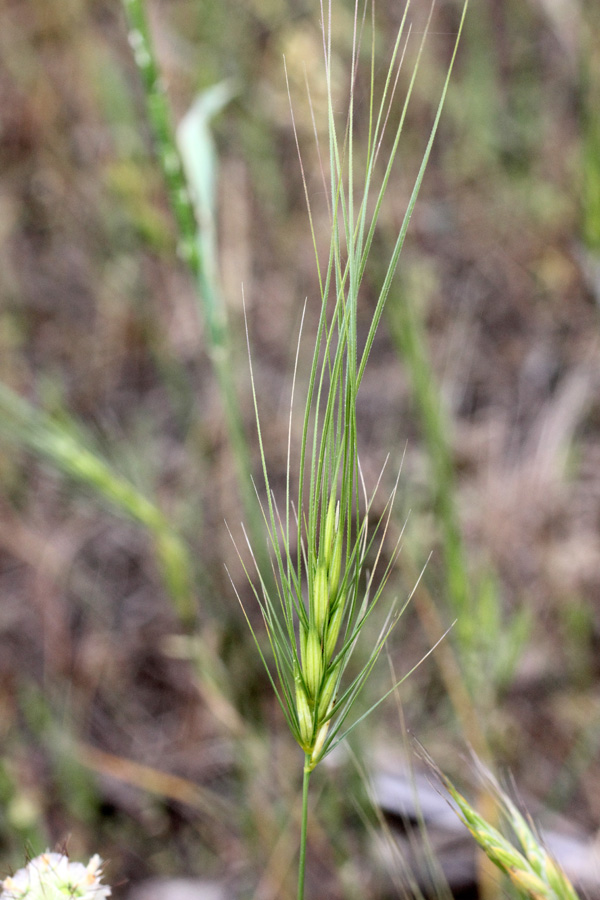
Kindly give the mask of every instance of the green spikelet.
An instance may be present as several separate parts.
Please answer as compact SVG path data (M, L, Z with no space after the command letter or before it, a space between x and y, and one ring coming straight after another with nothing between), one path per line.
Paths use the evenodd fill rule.
M319 690L323 673L323 661L320 637L315 627L311 624L307 635L306 644L305 656L303 660L303 670L304 680L310 697L312 698L316 696Z
M319 728L312 750L311 757L311 765L316 765L324 745L330 726L330 722L328 721Z
M313 596L312 601L313 622L320 638L323 634L324 630L329 614L329 599L326 568L323 563L319 563L315 575L313 583Z
M548 886L539 876L532 872L517 868L508 870L509 876L517 888L532 900L555 900L549 892Z
M319 698L318 707L317 720L319 724L324 720L331 711L332 703L338 678L338 665L331 668L327 673L324 679Z
M312 744L313 734L313 718L307 696L299 673L295 673L295 687L296 709L298 720L300 736L303 743L304 749L309 750Z

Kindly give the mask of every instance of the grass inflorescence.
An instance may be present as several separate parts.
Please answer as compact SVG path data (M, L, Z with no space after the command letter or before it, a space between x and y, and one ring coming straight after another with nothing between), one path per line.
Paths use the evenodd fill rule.
M509 825L517 839L519 847L517 847L471 805L464 796L438 768L433 766L454 802L457 813L477 843L492 863L508 877L520 896L527 900L578 900L578 896L566 874L545 848L541 840L511 799L489 772L484 772L485 785L492 791L503 819Z
M331 69L332 5L321 4L329 140L328 195L330 238L327 262L320 260L310 200L300 157L320 287L320 310L304 409L300 444L297 499L291 497L293 391L291 404L285 500L281 510L271 486L260 424L260 406L251 365L251 374L266 495L264 514L276 580L275 591L269 586L267 573L257 564L258 582L254 589L264 619L275 668L273 673L256 634L256 643L290 729L305 755L300 870L298 897L303 897L306 842L308 779L311 772L367 713L350 720L354 705L403 608L392 603L376 640L366 651L357 673L345 676L359 638L383 592L399 548L398 542L377 573L395 494L391 494L382 517L372 524L370 517L374 494L364 485L359 460L357 420L357 398L421 184L440 117L451 69L450 64L434 122L363 343L359 342L357 320L359 298L378 219L397 151L420 60L424 37L403 103L396 113L396 90L406 44L406 13L399 29L381 95L375 93L375 51L371 48L368 145L364 170L356 165L354 119L360 48L366 31L368 5L355 4L350 93L346 119L340 123L334 112ZM385 133L397 115L387 159L379 159Z

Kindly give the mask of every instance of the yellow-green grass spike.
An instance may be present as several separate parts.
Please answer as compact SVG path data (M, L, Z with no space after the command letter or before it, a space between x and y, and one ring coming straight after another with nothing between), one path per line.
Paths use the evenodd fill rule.
M522 853L495 828L480 815L475 810L446 777L442 775L442 780L458 808L458 814L478 844L494 864L506 874L523 897L532 900L578 900L578 896L566 875L539 842L509 799L495 786L499 801L512 825L517 825L515 831L522 847Z

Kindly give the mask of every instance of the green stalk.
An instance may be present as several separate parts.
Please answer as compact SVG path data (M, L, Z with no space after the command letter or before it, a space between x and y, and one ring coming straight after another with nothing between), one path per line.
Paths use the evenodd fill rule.
M307 819L308 821L308 793L311 770L310 763L310 754L306 753L305 758L303 774L302 805L301 833L300 842L299 866L298 875L298 889L297 900L303 900L304 896L304 892L306 861Z
M154 137L156 151L169 196L179 236L178 253L189 267L197 285L198 313L205 322L209 356L215 372L223 406L226 424L233 453L239 491L251 532L261 535L257 518L250 466L250 457L233 376L235 369L230 346L225 308L218 283L215 261L205 249L213 245L208 233L211 225L198 221L173 129L170 105L164 88L150 31L144 0L122 0L129 27L129 41L143 84L148 117Z

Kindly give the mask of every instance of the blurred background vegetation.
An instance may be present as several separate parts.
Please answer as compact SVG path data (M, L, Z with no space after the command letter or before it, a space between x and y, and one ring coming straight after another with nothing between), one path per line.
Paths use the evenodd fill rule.
M187 268L177 257L177 237L118 0L1 0L0 53L0 856L3 872L32 852L66 841L73 857L97 852L111 861L108 879L127 887L149 875L229 876L230 896L285 897L292 891L298 760L259 664L225 568L249 607L253 602L224 521L240 541L247 500L205 312ZM466 742L512 770L522 788L592 832L600 823L600 377L598 304L600 295L600 9L594 0L473 0L442 123L360 402L361 458L367 484L373 485L389 452L380 508L402 462L398 532L410 510L401 560L389 591L407 596L432 550L423 581L389 648L396 673L409 669L459 615L451 636L402 688L404 721L444 767L459 772ZM328 244L327 214L305 83L307 72L318 135L326 129L318 3L305 0L151 0L150 20L175 122L200 94L227 79L231 98L211 121L218 297L228 321L229 371L242 412L247 471L259 474L244 335L242 284L266 443L275 485L284 478L291 375L303 302L308 297L308 336L319 291L282 62L284 54L319 243ZM312 863L324 897L385 896L356 807L344 797L362 790L352 765L340 754L320 782L318 813L312 832ZM427 138L460 17L460 2L437 3L362 303L366 324ZM392 702L355 738L370 767L392 766L404 754L405 732ZM337 109L345 109L352 34L352 4L335 0ZM382 78L404 4L378 0L375 41ZM429 6L414 0L409 15L413 28L400 85L406 86ZM372 695L392 682L384 664ZM366 110L359 93L358 126L366 134Z

